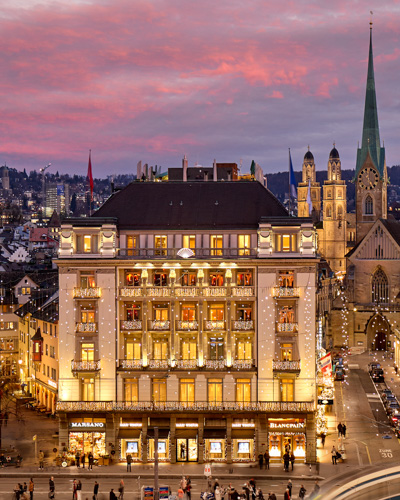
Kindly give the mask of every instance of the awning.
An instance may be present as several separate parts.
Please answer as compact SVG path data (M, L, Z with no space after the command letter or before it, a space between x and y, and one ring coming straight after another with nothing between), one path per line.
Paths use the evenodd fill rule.
M225 439L226 437L226 429L224 428L220 429L204 429L203 437L206 439L211 439L215 438L220 439Z
M139 438L141 433L141 429L120 429L118 434L118 438L120 439Z
M158 431L158 438L164 439L168 438L168 437L170 430L169 428L159 428ZM150 438L154 438L154 428L149 428L147 431L147 437Z
M182 438L195 438L197 437L198 429L181 429L177 428L175 432L175 436L177 439Z
M231 437L234 439L240 439L245 438L250 439L254 439L255 435L255 433L254 429L232 429L231 433Z

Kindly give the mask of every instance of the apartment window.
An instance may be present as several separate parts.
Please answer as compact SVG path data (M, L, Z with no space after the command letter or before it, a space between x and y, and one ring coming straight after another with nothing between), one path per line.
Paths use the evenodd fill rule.
M77 239L78 245L78 250L79 254L83 249L83 253L97 253L98 251L98 236L96 235L79 235Z
M57 337L57 327L58 326L54 325L54 337Z
M126 308L126 320L129 321L136 320L140 320L141 318L141 308L140 304L128 304Z
M196 306L192 304L183 304L181 308L181 320L184 321L194 321L196 318Z
M183 248L188 248L194 250L195 250L196 246L196 239L195 235L183 235Z
M219 271L210 271L209 276L209 285L212 286L223 286L224 284L224 273Z
M45 353L47 357L49 353L48 345L47 343L45 346Z
M153 402L157 403L162 402L166 402L167 391L166 380L164 379L153 379L152 383L153 391Z
M197 276L196 272L188 270L184 270L182 273L181 278L181 285L184 286L196 286L197 280Z
M295 234L277 234L276 237L276 250L279 252L295 252L297 248L297 238Z
M82 343L81 346L81 360L84 361L94 361L94 343Z
M141 273L139 272L126 272L125 277L125 285L128 286L140 286L141 284Z
M215 303L211 303L209 306L209 319L212 321L220 321L224 320L224 304Z
M166 360L168 359L169 351L169 345L168 340L164 337L160 338L154 338L153 341L153 359L156 360Z
M211 336L209 339L209 359L214 360L220 360L224 359L224 339L222 335L214 335L216 336Z
M162 286L164 287L168 285L168 275L166 272L162 271L155 271L154 274L153 279L154 277L154 286Z
M250 255L250 235L238 235L238 239L239 255Z
M196 360L197 358L197 343L195 340L191 339L182 339L181 342L181 359L186 360Z
M47 377L50 377L49 372L50 374L50 370L48 364L47 367Z
M57 380L57 374L56 369L52 368L51 371L51 377L53 380Z
M208 385L207 383L208 393L208 402L212 404L215 403L221 403L223 399L222 400L223 394L223 383L222 379L208 379Z
M81 312L81 323L94 323L95 321L95 312L94 310L84 309Z
M292 379L281 379L280 383L281 395L281 401L288 401L286 402L294 401L294 380Z
M84 272L86 273L81 273L80 278L80 284L81 288L94 288L96 285L94 272Z
M294 284L294 271L279 271L279 286L283 288L293 288Z
M137 338L126 338L125 343L125 359L132 360L140 360L142 356L141 353L141 339Z
M236 310L237 316L237 320L241 320L245 321L253 319L252 318L252 305L250 304L237 304Z
M54 346L50 346L50 357L54 359L55 359L55 348Z
M168 304L155 304L154 307L153 312L154 316L154 320L161 321L168 321L169 319L169 308Z
M47 365L43 364L43 375L47 374L46 373L46 366Z
M249 379L237 379L236 382L236 402L243 403L247 403L251 402L251 380Z
M53 336L53 326L54 325L50 324L50 336Z
M214 256L222 256L223 254L222 247L223 249L223 236L221 235L211 235L210 237L211 255Z
M86 402L95 400L95 385L94 378L86 378L86 377L81 379L81 381L82 401L86 401Z
M138 236L136 235L127 235L126 239L127 245L127 255L130 256L137 256L138 254L138 250L137 252L138 246Z
M138 379L136 378L130 378L128 379L124 379L124 398L126 402L138 402Z
M251 339L245 338L238 338L236 342L236 359L241 360L251 360L252 358L252 343Z
M167 256L167 236L165 235L157 235L154 237L155 255L163 256Z
M185 403L193 403L195 400L195 380L193 379L180 379L179 384L179 398L180 402Z
M294 317L295 315L293 306L282 306L279 310L279 323L294 323Z
M292 361L293 359L293 345L291 344L282 344L280 348L281 355L280 358L283 361Z
M31 293L31 287L23 287L19 290L21 290L21 294L24 295L30 295Z
M253 284L253 274L251 270L247 270L241 271L243 270L238 270L237 273L237 285L240 286L252 286Z

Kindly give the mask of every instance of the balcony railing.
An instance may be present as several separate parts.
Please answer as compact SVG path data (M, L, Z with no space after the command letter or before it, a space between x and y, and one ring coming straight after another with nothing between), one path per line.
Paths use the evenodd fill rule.
M174 412L183 410L197 412L219 412L223 411L230 412L236 411L247 412L290 412L307 413L315 411L315 404L313 401L305 402L280 402L274 401L239 403L241 402L205 402L201 401L189 402L170 401L166 402L136 402L94 401L90 402L78 401L58 401L56 407L57 411L68 412L90 412L97 411L108 412L117 411Z
M236 369L243 370L248 370L254 367L255 365L255 360L251 359L244 360L236 359L232 361L232 367Z
M168 360L163 360L151 359L148 361L148 365L150 369L168 369L170 364L170 361Z
M194 258L201 258L224 259L230 258L235 259L247 259L257 257L257 250L253 248L196 248L191 250L194 252ZM120 248L122 249L118 249L118 255L120 258L135 259L135 260L142 259L180 259L178 252L181 248L146 248L134 249L134 255L132 255L132 249Z
M287 333L297 333L298 331L298 323L278 323L276 324L277 330L278 332Z
M234 322L233 320L232 329L235 330L239 330L243 331L254 330L254 321L252 320L235 320Z
M80 287L75 287L73 290L73 296L74 298L85 299L96 299L101 297L101 288L99 287L92 287L88 288Z
M71 363L71 370L74 371L78 372L91 371L96 371L100 370L100 360L87 361L85 360L72 360Z
M122 297L140 297L144 295L142 287L122 287L120 288L119 289L119 295Z
M193 359L187 360L181 359L175 361L175 366L173 367L180 369L193 369L197 368L198 364L198 360L197 359Z
M136 359L132 360L128 359L121 359L123 360L119 360L119 368L122 369L141 369L143 365L142 359Z
M172 289L168 287L148 287L147 290L147 295L150 297L169 297L173 296L173 289Z
M299 372L301 368L301 365L300 360L290 361L285 361L273 360L273 371L294 372Z
M76 323L76 332L85 333L96 333L97 331L97 323L87 323L80 322Z
M186 331L193 331L198 330L198 321L194 320L187 320L189 321L181 320L177 320L176 323L176 328L177 330Z
M232 296L243 297L253 297L255 294L254 287L250 286L237 286L231 288L231 294Z
M225 287L215 287L212 286L208 287L204 287L202 291L202 295L206 297L226 297L227 295L227 288Z
M140 320L122 320L120 323L121 330L127 331L138 330L142 330L142 321Z
M170 321L168 320L149 320L148 322L148 326L149 330L162 331L166 331L170 329Z
M204 320L204 329L210 331L221 330L225 330L225 320Z
M275 288L274 286L272 293L273 293L273 297L278 298L295 298L299 297L299 288L297 287L284 287L276 286Z
M175 288L175 295L178 297L193 297L200 296L201 294L201 288L196 286L186 286L182 287L179 287Z
M225 369L225 360L215 360L205 359L204 361L204 365L206 369L219 370Z

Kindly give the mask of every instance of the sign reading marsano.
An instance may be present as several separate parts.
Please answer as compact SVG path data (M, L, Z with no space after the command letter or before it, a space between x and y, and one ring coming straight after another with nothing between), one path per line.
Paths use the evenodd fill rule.
M69 425L70 428L83 429L101 429L105 428L105 424L102 422L70 422Z

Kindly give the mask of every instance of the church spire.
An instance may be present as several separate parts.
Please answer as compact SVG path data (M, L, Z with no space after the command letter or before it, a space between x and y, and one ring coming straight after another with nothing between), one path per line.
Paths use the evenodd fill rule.
M365 100L364 116L362 140L361 148L357 152L357 158L356 175L357 175L369 152L373 162L382 177L383 174L385 153L383 148L380 145L380 139L375 84L373 60L372 37L372 21L370 24L370 36L367 81Z

